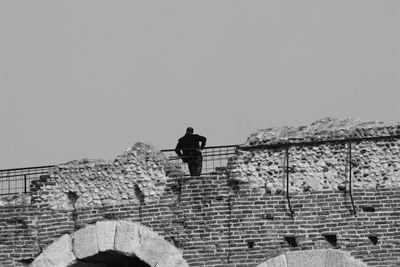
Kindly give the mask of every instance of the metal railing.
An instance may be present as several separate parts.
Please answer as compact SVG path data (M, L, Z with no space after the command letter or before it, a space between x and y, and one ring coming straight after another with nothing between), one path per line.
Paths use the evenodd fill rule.
M238 148L242 150L248 150L246 151L261 149L282 149L284 152L283 167L286 178L286 196L289 210L291 217L294 217L295 212L292 208L291 202L290 200L291 198L289 190L290 176L291 169L289 159L290 152L290 148L301 147L312 147L324 145L329 144L341 144L347 146L346 157L347 155L346 164L346 169L348 180L349 186L348 190L350 198L354 216L357 216L357 212L353 196L353 180L352 167L353 163L352 158L355 152L351 149L353 145L361 142L372 141L376 142L381 141L400 140L400 135L389 135L387 136L382 136L360 137L338 139L326 140L307 141L301 142L285 142L274 144L265 144L249 146L239 146Z
M43 175L49 174L49 172L55 165L49 165L47 166L42 166L21 168L9 169L0 170L0 195L8 195L22 193L28 193L30 190L30 184L33 180L37 180Z
M8 195L22 193L30 193L30 183L35 180L39 180L40 176L48 174L51 169L54 168L54 165L49 165L45 166L29 167L22 168L6 169L0 170L0 195ZM228 160L228 158L234 155L237 145L229 145L227 146L215 146L207 147L202 150L203 160L202 175L207 175L221 173L225 172ZM172 164L173 164L187 175L190 175L187 165L175 153L173 149L161 150L168 158Z
M281 149L285 152L283 167L286 174L286 184L289 185L290 175L290 164L289 160L290 148L295 147L314 146L318 146L326 144L343 144L347 145L347 164L349 165L347 169L349 180L349 188L353 209L355 214L355 209L354 202L352 198L352 179L351 160L353 152L351 148L352 144L364 141L381 141L396 140L400 139L400 135L393 135L389 136L363 137L341 139L312 141L304 142L288 142L277 144L270 144L246 146L244 145L235 145L215 146L205 147L202 151L202 176L225 173L227 170L228 159L235 155L238 150ZM21 193L28 193L30 190L30 183L34 180L38 180L40 176L48 174L54 165L9 169L0 170L0 195L7 195ZM181 158L176 155L174 149L165 149L161 150L167 157L172 164L173 164L188 176L190 175L187 164L183 162ZM287 188L286 193L291 213L293 213L291 208L289 191Z
M226 172L227 163L229 158L235 155L238 145L227 145L223 146L214 146L206 147L201 151L202 155L202 169L201 176L209 175L218 174ZM178 156L173 149L165 149L160 151L166 155L170 162L184 172L185 176L190 176L188 164L183 162L182 158Z

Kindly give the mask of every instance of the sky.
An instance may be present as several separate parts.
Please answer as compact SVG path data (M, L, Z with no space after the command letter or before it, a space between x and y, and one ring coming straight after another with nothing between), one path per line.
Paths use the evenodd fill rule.
M240 1L231 0L211 1L165 1L99 0L65 1L45 0L25 1L1 0L0 8L0 169L56 164L84 158L96 158L111 160L137 142L149 143L160 149L173 148L188 126L192 126L196 133L207 136L207 146L243 144L249 135L258 129L286 125L306 125L324 117L349 118L383 121L389 123L400 121L398 116L400 96L400 0L372 1L368 0Z

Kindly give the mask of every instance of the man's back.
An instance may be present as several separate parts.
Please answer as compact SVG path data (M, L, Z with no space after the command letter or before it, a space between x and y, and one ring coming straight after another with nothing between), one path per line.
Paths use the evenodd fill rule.
M175 151L177 154L184 162L188 163L188 165L191 176L200 176L202 167L202 155L200 150L204 148L206 144L206 138L202 136L193 133L193 128L188 127L185 135L179 139L177 146L176 145Z
M184 136L179 139L178 145L179 145L181 149L199 149L200 147L199 142L205 142L205 137L195 134L185 134Z

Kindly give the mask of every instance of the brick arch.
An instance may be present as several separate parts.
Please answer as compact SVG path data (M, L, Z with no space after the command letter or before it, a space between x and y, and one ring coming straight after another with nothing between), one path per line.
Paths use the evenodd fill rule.
M367 267L367 265L361 261L354 258L347 253L343 251L331 249L323 249L319 250L290 251L289 251L274 258L269 259L256 267L312 267L316 266L331 267Z
M125 255L136 257L150 266L165 267L188 267L187 263L183 258L181 252L160 236L146 227L140 224L126 221L102 221L95 224L89 225L71 234L66 234L56 240L43 251L31 264L32 267L56 267L69 266L83 259L105 252L116 252Z

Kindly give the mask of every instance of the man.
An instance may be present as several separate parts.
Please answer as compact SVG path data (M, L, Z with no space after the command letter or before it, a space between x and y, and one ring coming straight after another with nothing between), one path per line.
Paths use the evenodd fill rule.
M191 176L200 176L202 168L202 155L201 150L205 147L206 143L206 138L202 136L193 133L194 131L192 127L187 127L186 133L183 137L179 139L178 143L175 149L175 151L179 157L184 161L182 162L188 163L188 166Z

